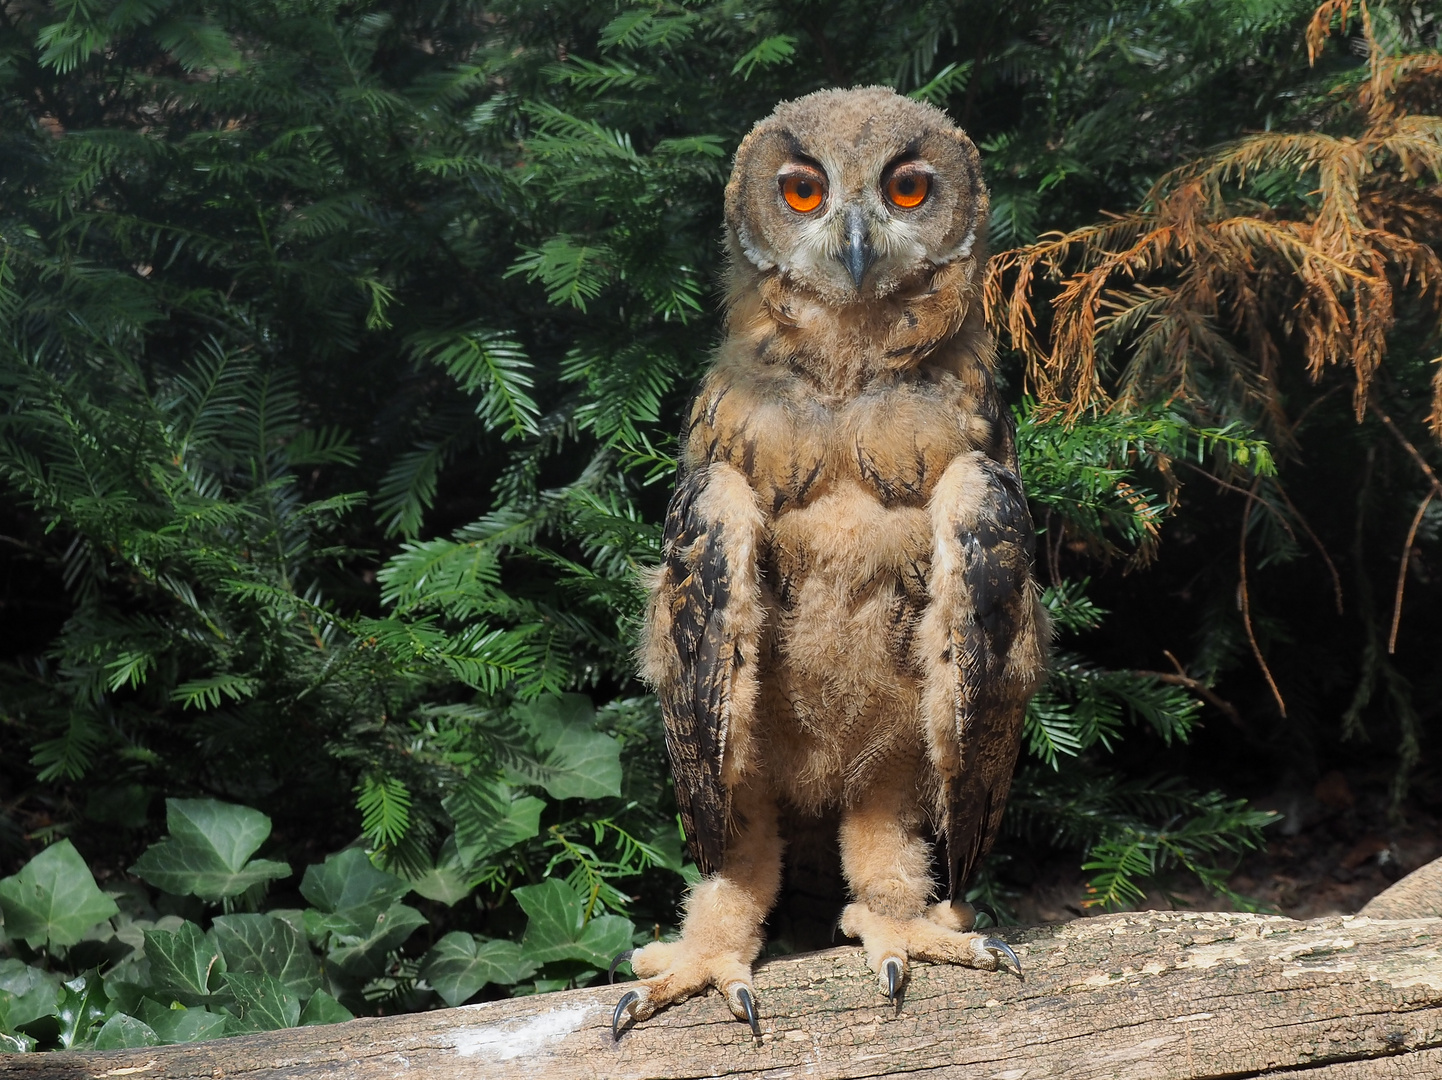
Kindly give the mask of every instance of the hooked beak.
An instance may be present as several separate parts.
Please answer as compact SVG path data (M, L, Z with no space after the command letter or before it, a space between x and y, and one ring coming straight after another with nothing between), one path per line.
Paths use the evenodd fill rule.
M847 243L840 257L848 272L859 293L866 272L875 261L875 253L871 245L863 209L859 206L853 206L847 209L846 222Z

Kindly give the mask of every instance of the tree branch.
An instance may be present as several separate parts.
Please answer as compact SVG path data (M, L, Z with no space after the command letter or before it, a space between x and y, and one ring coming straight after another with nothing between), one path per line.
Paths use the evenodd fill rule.
M665 1011L611 1040L611 1013L625 986L602 986L453 1009L265 1033L186 1045L97 1053L0 1055L0 1079L34 1080L190 1080L282 1076L295 1080L390 1080L403 1074L446 1080L570 1080L576 1077L617 1078L781 1077L866 1078L901 1074L947 1080L1001 1076L1103 1080L1181 1080L1237 1075L1268 1080L1358 1080L1365 1077L1442 1075L1442 920L1383 921L1338 916L1306 922L1246 913L1140 912L1087 918L1056 926L1002 929L1026 968L1026 978L944 965L913 964L899 1009L884 998L858 947L777 959L761 965L755 979L763 1036L756 1041L712 992Z

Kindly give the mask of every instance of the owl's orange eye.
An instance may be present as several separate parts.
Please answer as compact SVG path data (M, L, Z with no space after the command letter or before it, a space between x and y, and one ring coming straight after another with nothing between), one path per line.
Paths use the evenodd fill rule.
M780 177L780 183L782 196L790 208L801 213L809 213L819 208L824 200L826 189L824 180L817 174L793 172Z
M887 180L885 187L886 198L894 205L904 209L911 209L920 205L928 197L930 186L930 177L923 171L898 171Z

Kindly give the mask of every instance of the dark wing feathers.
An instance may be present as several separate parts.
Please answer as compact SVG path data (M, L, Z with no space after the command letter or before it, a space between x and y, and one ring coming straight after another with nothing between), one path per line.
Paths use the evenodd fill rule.
M720 781L725 740L726 700L734 667L740 663L739 652L723 631L733 573L728 563L722 522L706 520L696 506L704 485L705 470L690 473L680 481L667 511L663 552L673 641L680 667L680 677L660 689L676 795L689 850L702 874L711 874L721 867L729 818L730 793Z
M973 522L955 528L963 590L968 604L954 616L951 628L951 661L955 681L956 731L962 754L958 776L947 778L945 800L949 896L955 899L996 837L1015 762L1026 706L1041 664L1037 653L1036 671L1015 669L1026 660L1014 654L1013 647L1024 635L1030 635L1026 657L1036 651L1036 628L1030 574L1036 538L1020 480L1015 471L989 458L979 462L986 478L986 496Z

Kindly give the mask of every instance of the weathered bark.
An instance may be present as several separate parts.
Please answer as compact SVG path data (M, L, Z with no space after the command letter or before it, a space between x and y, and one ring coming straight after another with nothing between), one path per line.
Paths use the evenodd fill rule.
M1425 865L1398 881L1368 902L1357 914L1376 919L1391 919L1433 917L1442 917L1442 858Z
M1251 914L1148 912L1100 916L1056 926L1005 930L1027 970L1024 983L1012 975L924 965L913 968L900 1010L891 1009L855 947L776 960L759 967L756 978L764 1036L758 1044L713 993L666 1011L612 1042L608 1021L623 987L599 987L483 1005L162 1048L109 1053L21 1055L0 1058L0 1078L216 1078L267 1073L310 1080L372 1080L415 1071L440 1080L514 1078L869 1077L903 1074L974 1079L1254 1077L1299 1080L1442 1077L1442 919L1384 921L1339 916L1307 922Z

